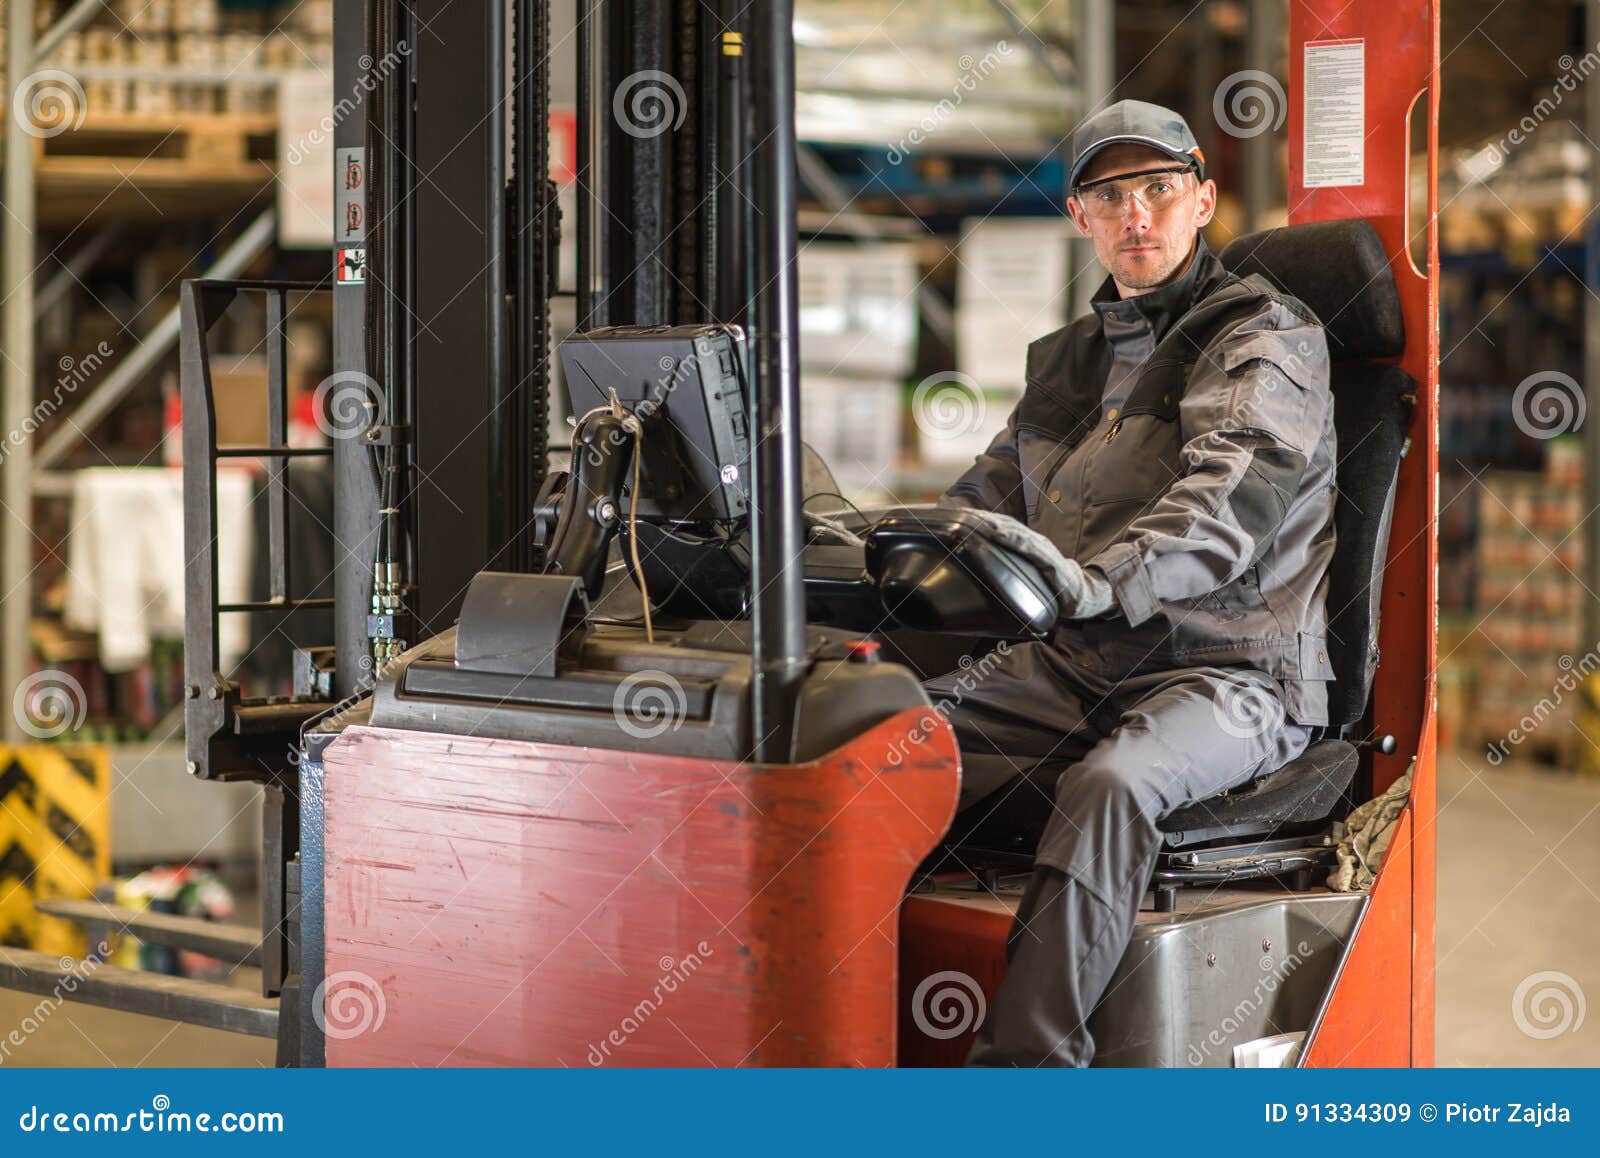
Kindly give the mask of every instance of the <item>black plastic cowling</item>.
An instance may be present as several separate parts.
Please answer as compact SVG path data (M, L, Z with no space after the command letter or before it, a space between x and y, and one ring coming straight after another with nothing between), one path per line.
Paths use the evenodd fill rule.
M898 512L879 521L867 537L866 566L878 588L885 613L899 626L932 632L1012 638L1041 638L1047 636L1059 619L1059 602L1037 568L1022 558L990 541L956 511L936 510Z

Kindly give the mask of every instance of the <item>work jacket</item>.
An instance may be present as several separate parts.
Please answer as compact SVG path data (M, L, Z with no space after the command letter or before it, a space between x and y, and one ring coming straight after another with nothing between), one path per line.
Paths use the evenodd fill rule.
M1090 619L1062 621L1052 642L1068 659L1110 677L1201 666L1247 666L1279 680L1289 718L1306 725L1327 723L1326 571L1334 548L1335 447L1326 338L1312 311L1259 276L1234 278L1198 238L1198 250L1181 278L1146 295L1121 300L1109 278L1084 316L1028 346L1026 390L1001 433L945 496L944 503L1006 512L1050 538L1062 553L1105 575L1116 597L1113 612Z

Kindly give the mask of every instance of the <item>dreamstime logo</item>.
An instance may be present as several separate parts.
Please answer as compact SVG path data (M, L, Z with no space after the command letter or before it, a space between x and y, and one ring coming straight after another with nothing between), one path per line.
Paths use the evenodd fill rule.
M1576 1033L1582 1026L1586 1012L1585 995L1579 983L1570 975L1557 971L1543 971L1529 975L1516 987L1511 1000L1512 1016L1517 1027L1529 1037L1542 1040L1552 1039L1566 1033Z
M687 100L683 89L675 77L659 70L644 70L630 75L619 84L613 98L613 113L622 130L638 139L649 139L680 128L687 114Z
M313 408L317 427L330 439L343 440L360 437L376 426L385 401L384 392L374 379L358 370L337 371L318 385L313 396Z
M697 358L678 359L665 354L656 363L662 374L648 395L623 413L620 422L612 427L604 439L587 445L586 458L593 467L600 467L612 451L626 445L637 447L637 441L642 435L644 422L652 418L681 384L691 378L698 368ZM575 429L582 423L577 416L570 416L567 423ZM699 351L709 356L711 347L705 346Z
M297 166L314 155L317 146L332 138L336 128L363 105L366 98L377 90L380 83L398 69L402 58L410 56L411 48L407 41L401 40L395 44L395 51L387 52L381 60L375 62L371 54L363 54L357 62L360 73L350 93L334 104L331 112L323 117L284 152L284 159L288 164Z
M0 443L0 464L4 461L12 448L21 446L48 422L62 407L66 399L75 394L79 388L99 371L116 350L103 339L90 351L78 358L65 354L56 362L60 373L51 394L37 401L31 412L25 415L18 427L11 429Z
M1213 701L1213 711L1217 724L1226 734L1239 739L1258 737L1270 733L1282 725L1285 713L1282 703L1266 686L1241 677L1230 677L1223 684Z
M955 114L956 110L964 103L966 94L976 91L979 82L987 78L998 68L1001 58L1009 57L1013 48L1004 39L978 60L969 53L962 54L956 61L961 73L951 90L951 95L938 101L928 113L896 143L889 145L887 159L891 165L899 165L911 150L921 145Z
M983 426L986 415L986 402L981 388L973 378L963 373L950 371L937 373L926 378L914 389L912 401L913 419L920 432L933 439L944 440L962 437L976 432Z
M86 713L86 696L83 688L72 676L59 670L47 669L27 676L16 688L12 705L15 720L23 731L36 739L52 740L81 727Z
M591 1066L598 1067L611 1058L613 1051L625 1045L649 1020L680 987L688 983L714 953L712 946L704 939L696 944L695 949L678 958L668 955L660 956L658 965L661 972L649 994L645 995L598 1044L590 1044L586 1059Z
M1565 699L1564 693L1577 693L1583 682L1600 670L1600 650L1592 649L1575 661L1568 653L1560 655L1556 662L1562 674L1552 684L1550 694L1543 697L1509 729L1504 739L1490 742L1487 748L1487 760L1497 767L1510 755L1511 751L1533 735L1541 726L1553 716Z
M933 711L924 713L904 736L896 738L887 755L888 765L896 768L907 759L911 751L937 733L942 719L947 721L953 708L964 702L965 695L973 691L999 667L1010 652L1009 643L1001 640L994 649L976 660L970 654L961 656L959 662L960 676L951 675L944 678L951 684L950 694L942 697L933 705Z
M657 670L647 670L631 674L619 684L613 698L613 714L621 730L635 739L647 740L680 728L687 714L687 696L680 682L669 673Z
M1564 101L1565 95L1572 94L1600 68L1600 43L1595 48L1587 51L1578 59L1566 53L1556 60L1561 74L1551 86L1549 95L1541 98L1501 140L1478 151L1469 161L1478 163L1484 176L1498 169L1512 149L1526 143Z
M65 956L58 959L62 974L51 989L22 1019L20 1023L0 1038L0 1066L10 1059L12 1051L23 1046L29 1037L38 1031L46 1020L74 994L104 962L110 954L110 946L103 939L96 944L93 954L81 959Z
M1278 962L1272 958L1270 941L1262 944L1262 954L1257 963L1262 974L1249 994L1244 996L1213 1026L1202 1040L1190 1043L1187 1058L1189 1066L1200 1067L1215 1051L1231 1049L1246 1028L1260 1023L1260 1011L1269 1006L1275 993L1305 961L1315 955L1315 949L1303 939Z
M1240 138L1252 138L1270 130L1275 132L1283 127L1287 113L1287 101L1283 88L1271 74L1260 70L1246 69L1232 74L1223 80L1214 93L1213 112L1218 125L1230 135Z
M337 1040L348 1040L381 1028L386 1016L386 998L381 986L370 975L357 971L341 971L328 976L317 988L313 996L313 1020L327 1037Z
M22 131L35 138L52 138L68 131L82 128L87 112L85 89L73 75L58 69L45 69L33 73L22 79L15 88L12 100L13 118Z
M1541 371L1527 377L1515 388L1511 402L1514 423L1523 433L1535 439L1545 440L1576 430L1583 422L1587 411L1583 387L1572 376L1556 371Z
M975 979L963 972L951 970L936 973L924 979L915 989L912 1000L913 1020L920 1032L934 1039L947 1040L977 1028L981 1024L986 1013L986 1001L981 987Z
M1314 337L1304 337L1297 339L1294 351L1284 359L1281 368L1282 374L1294 382L1309 383L1327 375L1329 363L1329 357L1326 339L1322 331L1317 330ZM1278 383L1278 375L1272 375L1267 378L1267 388L1269 392L1276 390Z

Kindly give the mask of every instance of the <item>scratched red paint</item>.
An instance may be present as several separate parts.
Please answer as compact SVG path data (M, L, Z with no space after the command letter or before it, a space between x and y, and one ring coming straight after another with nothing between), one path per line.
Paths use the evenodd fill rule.
M775 768L497 740L354 727L326 756L326 970L366 974L383 990L383 1022L354 1036L329 1033L328 1065L892 1065L895 1061L898 906L912 871L942 836L954 812L958 778L954 738L942 720L919 745L905 740L924 714L907 711L811 765Z
M1405 319L1407 348L1398 362L1421 383L1396 497L1380 629L1381 662L1374 689L1376 731L1393 733L1400 742L1395 757L1374 756L1374 783L1380 791L1401 776L1415 755L1411 802L1374 890L1373 899L1319 1029L1307 1046L1305 1065L1432 1065L1434 1008L1435 768L1437 373L1437 157L1439 13L1435 0L1292 0L1290 17L1289 214L1291 222L1363 217L1373 222L1391 256ZM1365 169L1363 186L1305 190L1303 183L1302 59L1306 41L1362 38L1365 45ZM1427 231L1427 268L1419 275L1406 256L1410 148L1427 151L1428 219L1410 226ZM1420 95L1426 140L1409 142L1411 108Z
M976 1024L949 1038L940 1038L919 1030L914 1021L915 986L920 981L946 971L957 971L972 979L983 993L986 1009L991 1008L1006 969L1005 948L1015 909L1009 904L979 905L953 903L944 899L914 895L907 898L901 912L902 976L905 982L900 993L900 1038L899 1065L909 1067L954 1067L962 1065L978 1030Z

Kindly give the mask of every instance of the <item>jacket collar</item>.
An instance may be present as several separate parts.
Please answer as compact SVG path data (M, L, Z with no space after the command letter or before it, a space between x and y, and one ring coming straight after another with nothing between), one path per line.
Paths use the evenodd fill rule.
M1148 293L1125 299L1119 296L1113 279L1108 275L1090 302L1100 319L1103 334L1108 314L1124 321L1142 320L1150 326L1155 341L1159 342L1173 323L1212 291L1226 275L1221 263L1211 252L1202 234L1197 233L1195 254L1181 277Z

